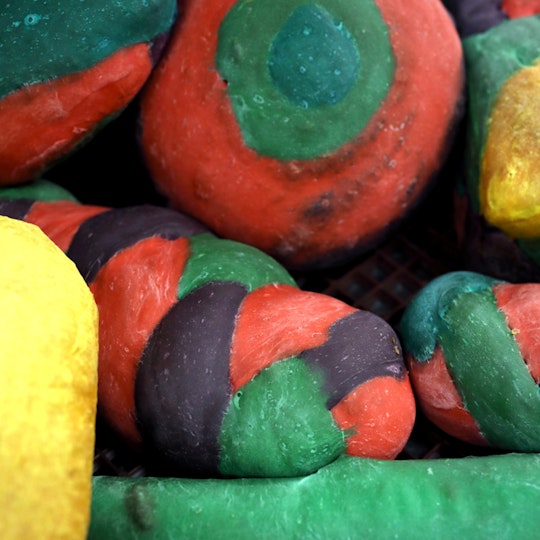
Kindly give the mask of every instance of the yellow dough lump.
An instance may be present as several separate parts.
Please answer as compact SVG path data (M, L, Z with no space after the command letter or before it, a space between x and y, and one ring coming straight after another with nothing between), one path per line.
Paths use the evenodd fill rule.
M72 261L36 226L6 217L0 217L0 487L0 536L3 540L20 539L85 539L89 524L93 454L94 449L97 391L98 314L92 294Z

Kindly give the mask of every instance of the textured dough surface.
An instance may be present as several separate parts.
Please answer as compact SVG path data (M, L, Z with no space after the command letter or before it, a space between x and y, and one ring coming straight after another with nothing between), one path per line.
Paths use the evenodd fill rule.
M0 379L2 386L0 390L0 474L0 526L2 539L47 538L76 540L85 538L89 519L97 392L97 310L93 296L74 265L65 255L37 226L1 216L0 221L0 250L2 254L0 269Z

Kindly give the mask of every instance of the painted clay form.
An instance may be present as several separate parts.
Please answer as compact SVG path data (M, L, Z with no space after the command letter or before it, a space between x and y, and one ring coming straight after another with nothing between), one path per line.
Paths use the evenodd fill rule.
M540 104L540 7L537 2L503 2L502 7L493 2L446 2L454 12L458 26L462 33L467 72L469 105L466 123L463 184L458 187L456 222L468 269L515 282L538 281L540 277L540 161L540 122L538 112ZM477 15L467 18L467 8ZM518 16L530 12L531 16Z
M138 93L149 76L176 16L176 1L161 0L110 2L102 0L66 0L51 2L44 0L17 0L3 5L0 14L0 143L0 185L18 184L35 179L53 164L82 145L103 125L117 116Z
M540 396L538 389L540 378L540 342L537 331L540 314L540 283L514 284L473 272L460 271L441 275L421 290L405 310L400 329L406 360L417 401L428 418L449 434L472 444L487 445L498 449L531 452L540 452Z
M199 219L221 236L258 247L289 268L306 269L335 265L373 247L417 204L445 160L455 124L462 111L463 68L461 42L451 19L439 1L415 0L406 4L389 0L341 2L333 0L311 3L289 0L203 2L185 1L181 22L177 26L168 49L145 89L141 102L141 146L154 183L176 208Z
M406 444L415 420L415 403L396 333L383 319L328 296L300 290L286 270L269 256L250 246L215 237L197 222L171 209L148 205L115 209L83 205L72 201L43 202L27 199L12 199L0 203L0 213L38 225L74 261L93 292L100 312L99 412L124 440L155 457L170 475L291 476L311 473L344 453L393 460Z

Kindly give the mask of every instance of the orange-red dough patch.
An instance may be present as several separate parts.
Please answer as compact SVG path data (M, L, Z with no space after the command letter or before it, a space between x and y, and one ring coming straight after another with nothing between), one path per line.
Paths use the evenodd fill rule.
M479 430L476 422L470 413L465 409L464 404L456 389L445 362L441 348L437 346L434 351L432 358L424 362L419 362L408 356L407 363L413 388L422 389L416 393L416 398L426 417L448 434L475 445L486 446L487 443Z
M540 13L540 0L503 0L501 6L510 18L516 18L530 16Z
M140 443L140 435L135 424L134 387L138 362L152 330L177 300L178 284L189 254L189 244L186 237L171 241L158 237L153 237L142 241L112 257L100 271L90 287L95 297L100 313L100 350L99 379L100 411L121 435L128 441L136 445Z
M347 454L356 456L383 459L395 459L405 445L413 428L416 412L416 405L408 376L401 380L390 377L378 377L369 380L359 386L340 401L331 411L338 425L346 434ZM402 441L401 447L396 443Z
M30 210L25 217L25 221L35 224L61 249L65 252L68 248L72 240L80 225L86 220L109 209L105 207L88 205L84 205L71 201L65 201L43 202L35 201Z
M44 83L27 86L8 95L0 103L0 185L17 184L37 177L47 165L70 151L96 128L100 123L126 106L140 89L150 74L152 67L148 44L137 44L120 50L91 68Z
M534 380L540 384L540 328L530 322L535 321L540 321L540 300L539 295L540 285L535 283L519 284L504 283L494 286L494 292L498 308L505 314L507 323L515 338L521 354L529 369Z
M234 391L250 381L255 375L275 361L298 355L301 351L322 345L328 337L328 329L338 319L356 311L353 307L325 295L303 291L288 285L276 285L270 284L251 292L244 300L238 314L230 360L231 378Z

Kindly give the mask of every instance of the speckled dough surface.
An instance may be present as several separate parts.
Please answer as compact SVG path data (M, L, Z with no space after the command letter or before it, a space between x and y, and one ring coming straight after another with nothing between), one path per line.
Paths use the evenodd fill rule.
M186 1L181 21L171 39L170 47L145 89L141 103L141 147L156 187L178 208L200 219L219 235L259 247L289 268L319 268L338 264L372 247L418 202L444 161L452 141L453 129L462 112L463 60L459 37L450 17L439 2L416 0L406 5L390 0L344 2L337 0L309 3L291 0L249 2L229 0L221 3Z
M345 453L392 460L401 451L413 427L416 409L398 338L392 328L381 318L328 296L300 290L285 268L257 248L211 235L201 224L172 209L145 205L117 209L87 206L71 200L50 202L11 198L0 203L0 213L40 225L76 264L94 294L100 313L99 411L110 426L133 450L156 459L170 475L237 476L296 476L311 473Z

